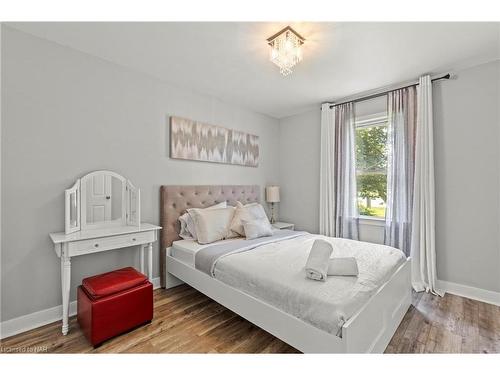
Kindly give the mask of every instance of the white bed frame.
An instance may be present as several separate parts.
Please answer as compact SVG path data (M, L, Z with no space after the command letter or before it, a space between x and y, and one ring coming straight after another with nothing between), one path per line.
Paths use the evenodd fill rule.
M343 325L340 337L319 329L252 296L228 285L171 256L171 244L179 238L180 227L178 218L186 209L194 207L204 208L226 200L231 205L235 205L237 201L244 203L258 202L261 188L257 185L165 185L160 187L160 219L162 228L160 252L161 262L161 282L163 287L170 288L185 282L214 300L251 322L299 350L305 353L357 353L372 352L379 353L384 351L405 314L411 304L410 259L406 261L374 295L364 304L362 308Z
M375 294L364 304L362 308L343 325L340 337L319 329L258 299L228 285L214 278L171 256L170 246L165 257L166 264L165 285L167 289L184 283L188 284L222 305L285 342L304 353L383 353L408 309L411 303L410 259L400 266L387 282L381 286Z

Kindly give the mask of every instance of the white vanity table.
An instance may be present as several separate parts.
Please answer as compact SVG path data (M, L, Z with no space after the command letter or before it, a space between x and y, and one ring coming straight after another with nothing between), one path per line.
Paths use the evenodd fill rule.
M62 317L62 332L65 336L68 332L69 303L71 279L71 257L90 254L134 246L140 246L140 271L145 274L144 249L147 248L148 256L147 274L151 282L152 276L152 245L158 238L158 232L162 227L146 223L140 223L140 192L127 180L114 172L106 171L97 171L88 174L77 181L74 186L66 191L65 232L51 233L50 237L54 244L54 249L61 262Z

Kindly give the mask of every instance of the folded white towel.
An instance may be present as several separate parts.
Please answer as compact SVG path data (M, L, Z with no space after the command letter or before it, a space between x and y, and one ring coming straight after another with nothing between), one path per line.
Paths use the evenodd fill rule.
M330 258L329 261L327 273L328 276L358 276L359 272L357 262L354 257L346 257L344 258Z
M306 263L305 269L307 277L312 278L310 279L321 281L326 281L328 268L329 264L329 259L333 249L331 244L324 240L318 239L314 241L314 242L311 248L309 256Z

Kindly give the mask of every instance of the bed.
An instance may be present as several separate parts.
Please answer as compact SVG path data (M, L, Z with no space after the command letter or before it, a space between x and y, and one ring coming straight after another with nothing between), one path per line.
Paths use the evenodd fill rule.
M189 207L207 207L223 201L235 206L237 200L243 203L259 202L259 186L211 186L161 186L161 270L162 286L168 288L187 283L221 304L304 353L342 353L383 352L411 303L410 260L403 257L398 250L381 245L368 244L349 240L320 237L332 242L342 256L355 256L360 264L360 277L332 277L325 283L306 279L301 269L311 245L318 235L289 231L280 231L262 242L253 243L244 239L226 240L221 244L200 245L193 240L180 240L178 217ZM212 257L209 263L202 264L203 254L214 254L214 249L231 249L225 256Z

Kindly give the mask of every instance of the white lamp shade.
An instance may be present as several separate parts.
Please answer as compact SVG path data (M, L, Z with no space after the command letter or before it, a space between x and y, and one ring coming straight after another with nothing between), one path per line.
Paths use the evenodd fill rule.
M266 201L269 203L273 203L280 202L280 190L279 186L270 186L266 187Z

